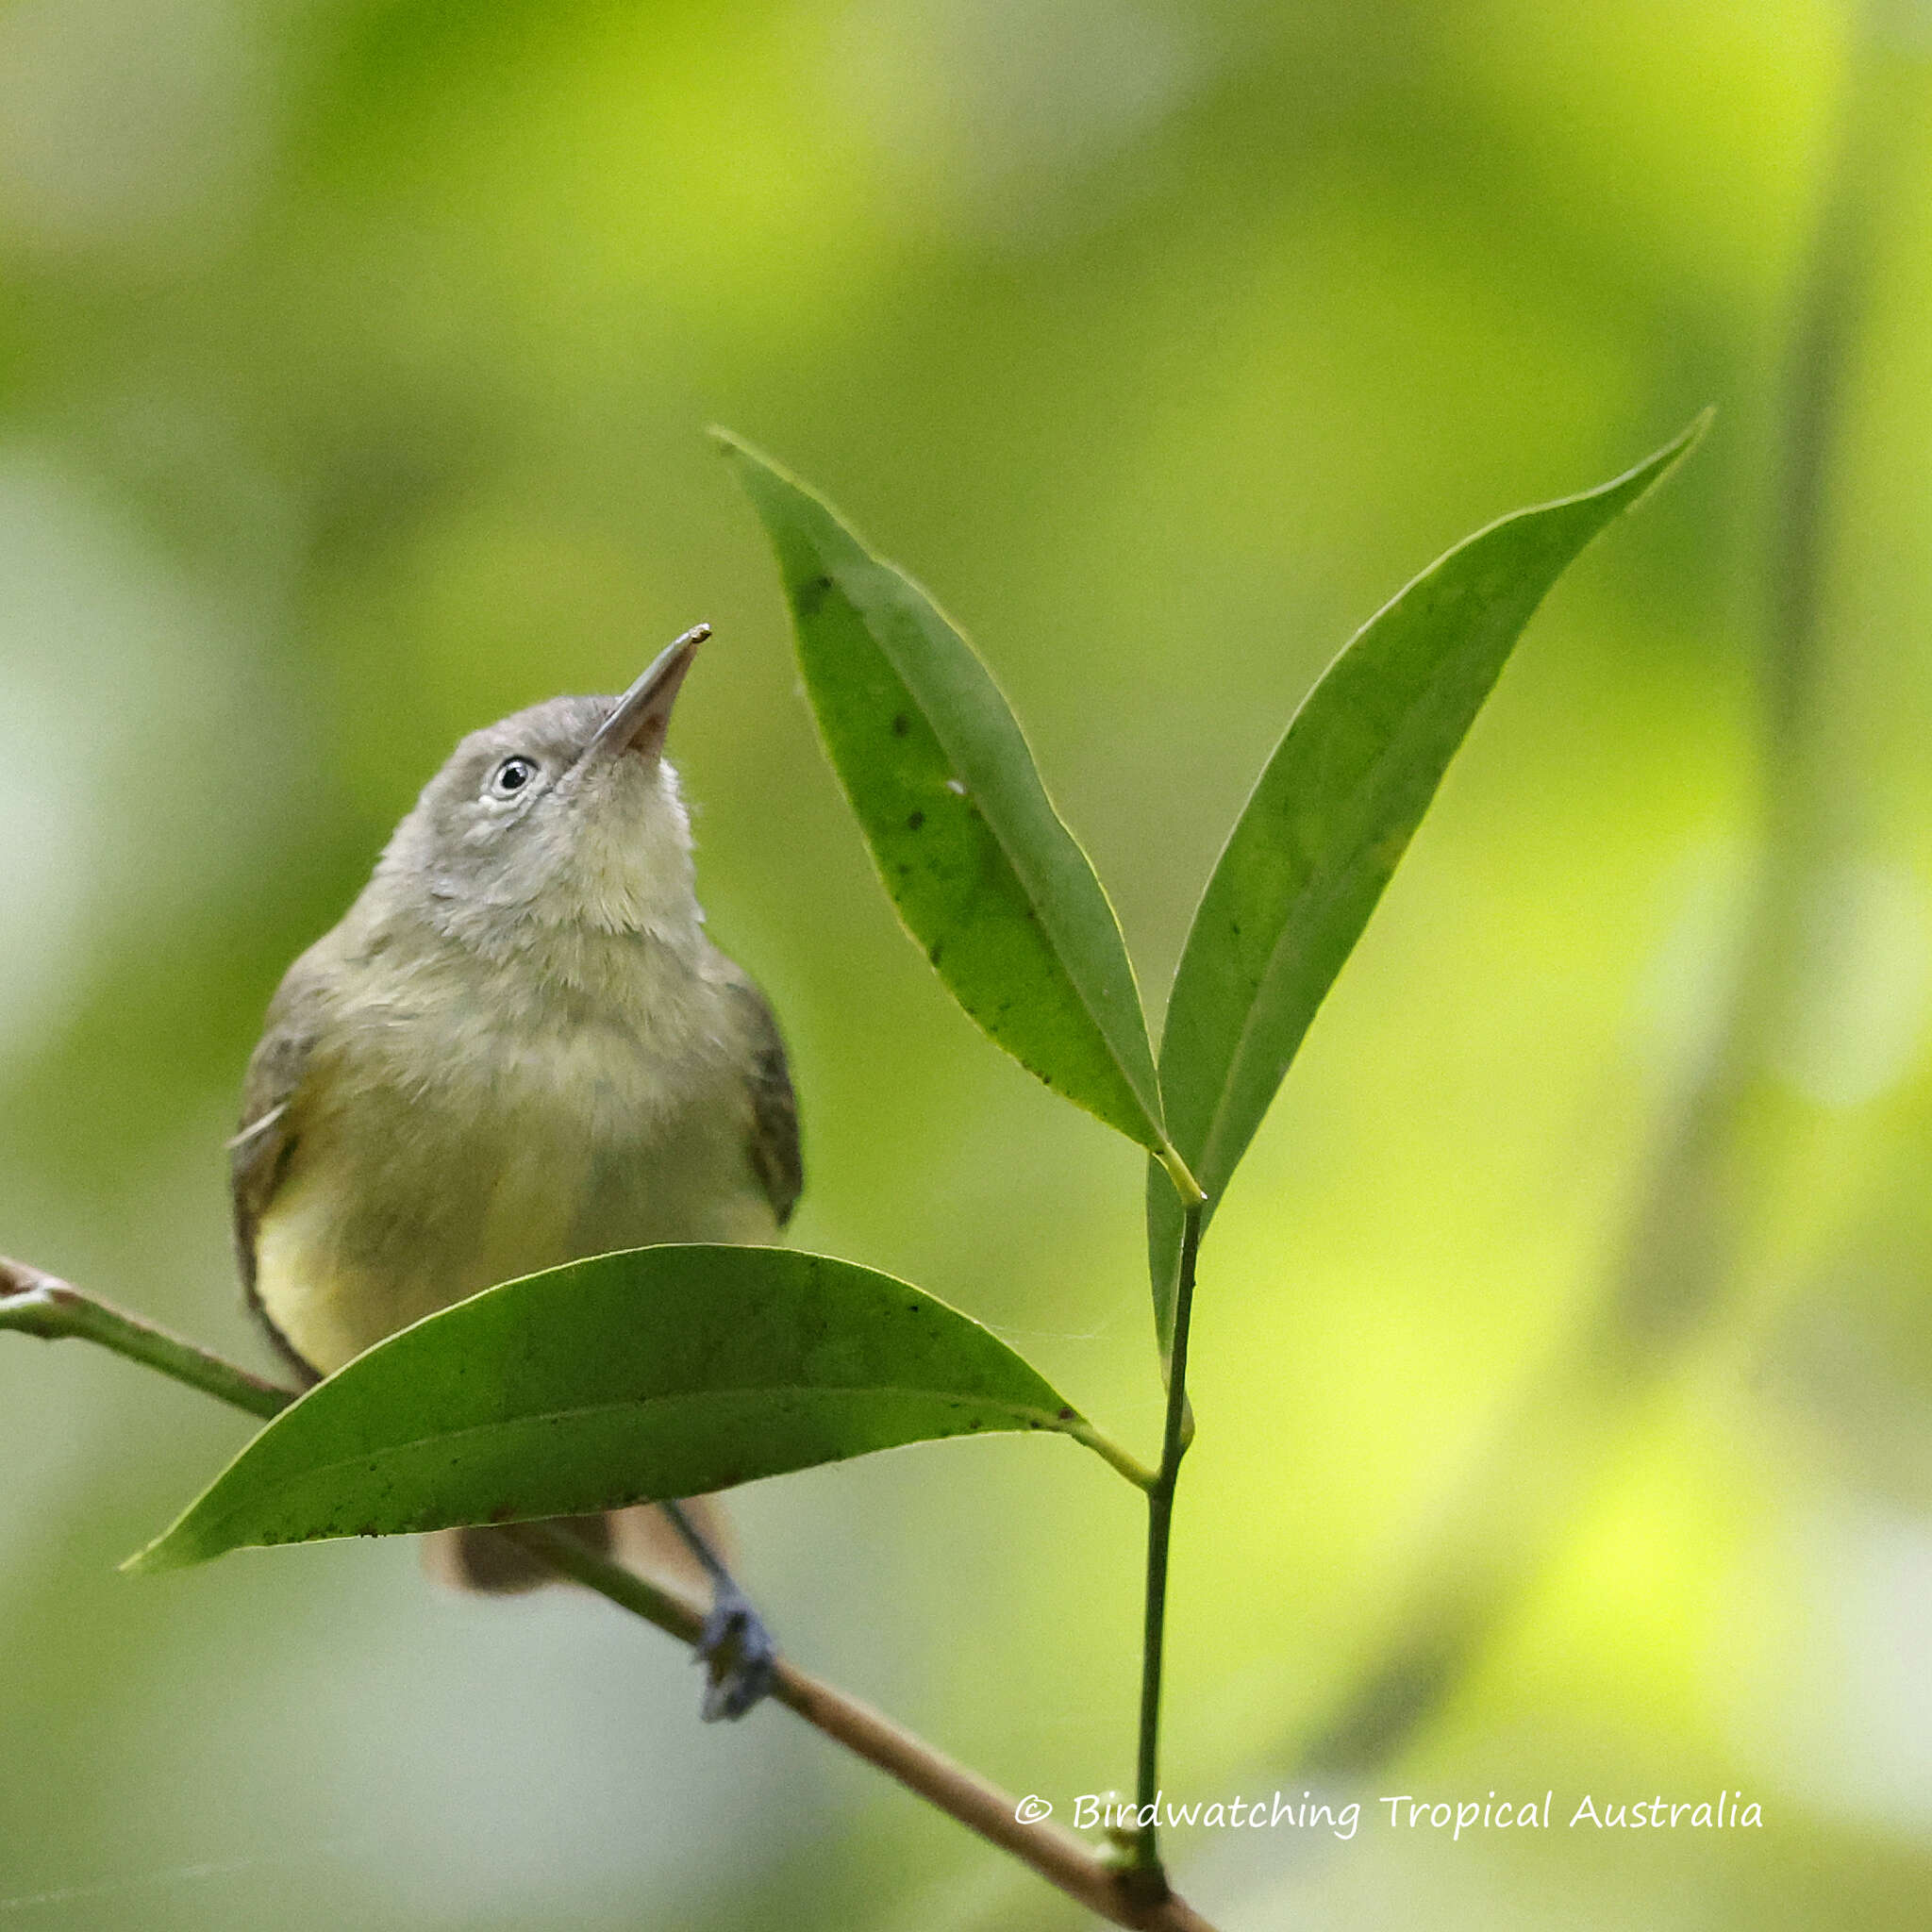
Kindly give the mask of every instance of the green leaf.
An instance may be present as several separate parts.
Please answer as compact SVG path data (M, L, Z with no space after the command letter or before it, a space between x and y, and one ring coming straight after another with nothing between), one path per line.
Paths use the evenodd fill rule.
M1319 1007L1352 949L1523 628L1551 586L1597 532L1644 494L1701 436L1707 414L1646 461L1597 490L1504 518L1448 552L1374 617L1323 675L1294 717L1237 822L1199 906L1177 969L1158 1062L1169 1133L1206 1192L1210 1215L1273 1099ZM1182 1217L1172 1190L1150 1172L1146 1207L1157 1326L1163 1353L1171 1342Z
M848 1262L774 1248L689 1244L602 1256L501 1285L413 1324L346 1365L272 1421L175 1524L125 1567L153 1572L198 1562L238 1547L567 1515L688 1495L920 1441L994 1431L1051 1430L1073 1436L1126 1465L1025 1361L977 1323L902 1281Z
M1089 860L1049 801L1018 723L973 647L916 584L871 552L822 499L733 436L714 431L758 510L775 551L794 623L800 664L827 753L861 824L882 881L908 929L969 1016L1042 1081L1172 1164L1143 1010L1118 922Z

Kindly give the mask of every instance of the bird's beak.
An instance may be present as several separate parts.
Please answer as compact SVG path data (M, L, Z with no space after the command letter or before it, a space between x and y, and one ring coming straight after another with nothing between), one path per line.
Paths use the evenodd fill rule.
M657 757L663 745L674 703L700 643L710 635L710 625L700 623L673 641L629 688L586 748L581 762L589 763L629 751L648 758Z

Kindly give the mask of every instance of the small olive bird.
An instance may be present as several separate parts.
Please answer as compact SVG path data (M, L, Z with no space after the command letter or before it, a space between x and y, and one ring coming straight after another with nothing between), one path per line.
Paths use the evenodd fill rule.
M466 737L401 822L348 914L292 964L274 997L246 1074L241 1128L231 1144L234 1221L242 1282L272 1340L307 1381L330 1373L402 1326L501 1281L594 1254L663 1242L774 1241L803 1185L796 1108L772 1009L749 977L708 940L694 889L690 818L662 749L674 703L708 625L675 640L622 697L556 697ZM605 1549L647 1562L662 1557L673 1528L713 1582L714 1605L701 1645L711 1673L705 1715L740 1716L768 1688L774 1648L687 1510L674 1504L574 1522ZM496 1530L440 1531L429 1542L431 1572L472 1590L516 1591L550 1579L536 1558Z

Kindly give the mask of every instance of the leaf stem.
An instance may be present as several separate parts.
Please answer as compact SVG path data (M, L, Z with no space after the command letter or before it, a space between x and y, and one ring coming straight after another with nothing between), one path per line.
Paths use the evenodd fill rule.
M1152 1150L1154 1158L1167 1174L1185 1208L1197 1208L1206 1202L1205 1191L1176 1149L1164 1140L1158 1148Z
M1138 1488L1150 1493L1159 1481L1159 1472L1150 1469L1123 1446L1117 1443L1091 1424L1082 1421L1072 1425L1062 1425L1069 1437L1092 1450Z
M780 1658L771 1696L813 1726L1022 1863L1101 1917L1132 1932L1214 1932L1214 1927L1161 1884L1157 1897L1132 1874L1119 1872L1084 1840L1046 1821L1025 1822L1021 1803L871 1707ZM86 1339L258 1417L271 1418L296 1399L295 1393L90 1296L36 1268L0 1257L0 1327L48 1339ZM603 1557L557 1523L501 1524L502 1533L552 1564L559 1573L689 1645L695 1643L704 1626L704 1611L690 1599Z
M1158 1844L1158 1733L1165 1626L1165 1603L1173 1509L1180 1465L1192 1437L1192 1419L1185 1386L1192 1294L1202 1229L1203 1203L1195 1200L1185 1208L1170 1363L1161 1463L1148 1492L1149 1514L1137 1787L1138 1835L1129 1857L1126 1877L1140 1898L1158 1899L1169 1891Z

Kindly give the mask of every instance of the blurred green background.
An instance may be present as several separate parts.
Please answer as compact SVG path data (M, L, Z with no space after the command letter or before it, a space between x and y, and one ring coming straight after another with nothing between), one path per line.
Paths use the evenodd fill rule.
M263 1006L287 960L339 915L413 793L464 730L558 691L615 689L691 621L718 626L675 726L714 933L772 991L803 1094L808 1181L796 1241L904 1273L996 1326L1104 1424L1152 1455L1159 1416L1132 1150L1037 1087L962 1019L899 934L812 738L768 556L701 430L724 421L812 478L974 631L1113 895L1156 1010L1217 842L1300 693L1354 625L1448 543L1506 509L1605 478L1715 401L1718 429L1656 502L1597 546L1541 614L1305 1051L1206 1248L1173 1595L1167 1789L1201 1801L1312 1788L1308 1742L1397 1628L1432 1525L1502 1547L1495 1631L1393 1760L1324 1788L1366 1803L1358 1834L1176 1832L1180 1883L1226 1927L1916 1927L1932 1892L1932 1094L1926 1026L1932 928L1932 8L1764 1L751 0L734 7L518 0L12 0L0 23L0 1246L259 1363L228 1261L223 1146ZM1080 1913L775 1710L710 1731L675 1647L588 1598L477 1605L431 1592L401 1541L253 1554L152 1581L114 1574L243 1438L244 1422L115 1359L0 1337L0 1920L27 1928L1065 1927ZM1123 1484L1061 1442L934 1445L757 1487L740 1498L744 1573L794 1655L1059 1814L1131 1776L1141 1513ZM1818 641L1779 1001L1717 1099L1726 1254L1698 1320L1577 1423L1547 1559L1513 1580L1511 1491L1457 1503L1486 1465L1532 1491L1572 1413L1563 1394L1674 1111L1708 1079L1765 820L1757 707L1788 340L1841 144L1865 259L1830 430ZM1574 1804L1724 1790L1762 1804L1760 1831L1569 1831ZM1377 1794L1542 1796L1548 1834L1391 1831Z

